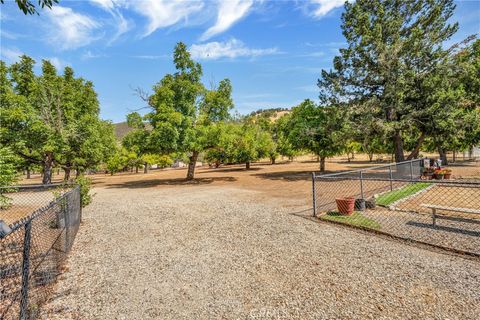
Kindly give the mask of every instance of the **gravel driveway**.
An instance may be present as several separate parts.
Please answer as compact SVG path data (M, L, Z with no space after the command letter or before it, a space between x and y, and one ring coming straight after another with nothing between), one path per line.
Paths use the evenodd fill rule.
M66 272L60 277L56 294L43 311L43 319L359 319L473 319L480 314L480 262L435 252L324 223L317 223L302 217L310 214L306 207L294 209L277 200L258 200L258 192L225 185L184 185L152 188L97 188L94 202L84 210L84 221L69 259Z

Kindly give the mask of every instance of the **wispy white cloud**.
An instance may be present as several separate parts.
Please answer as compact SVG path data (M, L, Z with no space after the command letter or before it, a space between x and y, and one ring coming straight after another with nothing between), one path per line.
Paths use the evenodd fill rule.
M215 35L223 32L230 28L230 27L248 14L253 5L253 0L230 0L226 1L219 1L218 8L217 17L216 21L214 25L208 29L203 34L200 39L203 41L208 39Z
M330 12L335 9L343 6L345 2L345 0L310 0L311 8L312 6L313 10L310 14L316 18L321 18L325 16Z
M108 42L109 45L118 40L121 36L127 32L133 27L134 23L130 20L126 19L120 10L120 8L126 6L128 3L123 0L89 0L94 4L100 7L109 13L113 18L113 24L115 25L116 31L115 33Z
M142 0L140 1L131 2L123 4L127 7L131 8L141 15L145 16L149 20L144 33L143 34L143 38L151 34L158 29L172 26L183 21L188 23L188 19L191 14L198 12L204 7L204 3L199 0L179 0L175 1L165 0Z
M90 50L86 50L81 56L81 60L87 60L99 58L104 57L106 57L106 55L102 53L95 53Z
M94 34L94 30L100 28L100 23L89 17L75 12L70 8L59 6L53 6L51 10L46 11L52 25L47 27L50 33L49 41L62 50L73 49L88 45L97 38Z
M20 56L24 54L24 53L17 48L14 47L10 48L6 47L2 47L0 51L0 56L2 60L9 64L14 63L18 61Z
M222 58L253 57L256 57L265 55L278 54L279 52L277 48L269 48L259 49L249 48L241 41L236 39L232 39L225 42L211 42L203 44L196 44L192 45L189 51L194 59L207 60L214 60Z

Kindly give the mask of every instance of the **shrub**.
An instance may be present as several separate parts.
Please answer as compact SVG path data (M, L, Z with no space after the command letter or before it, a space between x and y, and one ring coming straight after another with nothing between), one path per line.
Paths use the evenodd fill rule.
M75 183L79 185L80 189L81 201L81 206L84 207L91 203L93 199L94 195L90 193L92 179L81 175L75 179Z
M18 173L15 166L15 158L12 152L8 148L0 147L0 209L7 208L10 204L10 199L2 193L13 192L17 190L11 186L18 180Z

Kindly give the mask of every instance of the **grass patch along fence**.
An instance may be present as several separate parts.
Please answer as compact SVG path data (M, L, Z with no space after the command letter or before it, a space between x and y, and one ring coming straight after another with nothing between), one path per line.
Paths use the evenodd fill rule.
M376 202L379 205L384 206L388 206L393 203L397 202L399 200L406 198L415 194L422 190L423 190L432 185L432 183L420 182L408 184L395 190L388 192L382 194L377 197Z
M381 226L378 222L365 216L359 212L355 212L351 215L343 215L338 212L332 211L318 217L321 218L319 219L330 221L347 224L349 225L377 230L380 230Z

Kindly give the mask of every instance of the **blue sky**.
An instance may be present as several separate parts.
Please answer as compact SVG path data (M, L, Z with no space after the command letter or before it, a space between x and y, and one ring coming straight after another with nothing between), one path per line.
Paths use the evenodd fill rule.
M127 112L146 106L141 99L135 96L132 89L139 87L147 91L167 73L174 71L171 59L171 53L176 42L183 41L188 45L195 59L202 63L204 72L203 80L207 87L227 77L232 80L236 110L243 114L262 108L283 107L292 107L306 98L317 100L316 82L322 68L330 69L332 58L344 43L340 28L340 18L343 8L343 0L277 1L234 0L220 1L197 0L183 1L144 0L113 0L69 1L63 0L51 10L42 10L39 16L24 16L12 0L7 0L1 7L0 57L9 64L16 61L21 53L25 53L36 60L49 59L60 69L68 65L73 67L76 74L94 82L101 106L101 117L115 122L124 121ZM468 35L480 32L480 1L458 1L454 21L460 22L460 30L450 42L459 41Z

